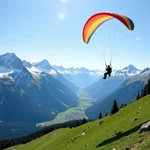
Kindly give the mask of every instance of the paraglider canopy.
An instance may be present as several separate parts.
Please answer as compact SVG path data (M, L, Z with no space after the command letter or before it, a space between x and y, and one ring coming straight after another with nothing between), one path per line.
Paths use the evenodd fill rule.
M85 43L89 43L90 39L91 38L93 34L100 25L109 20L114 18L118 20L126 26L129 30L133 30L134 29L134 25L133 21L129 18L123 15L115 13L107 12L101 12L96 14L95 14L88 19L84 26L82 34L83 40Z

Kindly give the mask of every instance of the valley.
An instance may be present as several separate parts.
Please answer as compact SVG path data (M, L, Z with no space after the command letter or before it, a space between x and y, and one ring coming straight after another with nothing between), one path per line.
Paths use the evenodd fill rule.
M41 127L53 124L62 123L67 121L74 120L83 119L83 117L88 118L85 114L85 110L89 107L92 106L92 102L95 102L96 100L96 99L89 95L84 89L85 88L81 88L77 91L76 95L77 93L78 101L78 105L79 106L70 108L63 112L60 112L52 121L44 122L37 124L37 126L43 126Z

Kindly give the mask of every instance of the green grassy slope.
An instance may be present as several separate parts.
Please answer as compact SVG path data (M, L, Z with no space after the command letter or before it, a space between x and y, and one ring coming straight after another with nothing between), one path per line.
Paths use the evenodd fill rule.
M29 143L22 145L14 146L15 150L64 150L96 150L94 149L103 150L112 150L113 148L117 149L122 150L126 148L139 149L150 149L150 139L149 132L143 134L139 134L139 129L142 123L146 122L150 120L150 95L149 95L145 97L128 105L117 113L112 116L108 116L101 119L102 120L97 120L83 125L76 128L68 129L70 128L56 130L48 134ZM133 120L135 117L139 118L135 121L133 121ZM87 134L83 135L82 134L86 129L86 133ZM100 126L100 121L104 121L103 122ZM71 138L74 138L74 141L72 142ZM13 148L8 148L8 150L10 150Z

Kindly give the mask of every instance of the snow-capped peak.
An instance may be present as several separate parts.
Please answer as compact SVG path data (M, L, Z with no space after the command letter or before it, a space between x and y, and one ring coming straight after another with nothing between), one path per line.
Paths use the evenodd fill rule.
M69 75L67 74L71 75L84 74L86 74L90 76L98 76L103 74L104 72L104 71L96 69L94 70L90 70L86 68L83 67L79 68L75 67L77 68L72 67L68 68L64 68L63 66L57 66L53 65L54 70L55 69L60 73L64 75Z
M0 66L5 67L10 69L15 68L15 69L19 69L19 70L23 68L23 65L21 60L13 53L5 53L7 54L0 55Z
M136 75L136 72L140 69L138 69L134 66L130 64L130 65L122 69L122 70L127 71L130 73L135 73Z
M138 69L134 66L130 64L129 66L123 68L122 70L118 70L115 74L117 76L132 76L137 74L141 72L142 71Z
M30 78L31 76L30 74L24 66L21 60L13 53L5 53L7 54L0 55L0 72L1 76L7 75L8 76L13 79L16 83L18 83L22 80L26 81L25 80L26 78Z
M34 64L35 67L44 72L49 73L49 72L52 68L49 62L47 62L49 61L45 59L40 62Z
M33 66L31 67L26 67L27 70L31 73L33 77L39 78L41 76L41 72L43 72Z
M147 75L145 76L150 75L150 68L146 68L140 72L141 77L142 76L145 75Z
M59 73L54 69L52 67L48 61L48 60L45 59L40 62L36 63L35 63L32 65L41 71L49 74L53 76L57 76Z

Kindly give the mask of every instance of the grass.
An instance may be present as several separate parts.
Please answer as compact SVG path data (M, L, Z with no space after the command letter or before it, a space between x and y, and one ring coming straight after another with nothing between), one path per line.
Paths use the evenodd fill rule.
M150 148L150 135L147 134L145 137L145 140L142 142L140 148L138 144L137 146L139 149L140 150L147 150L145 149L149 150Z
M142 124L150 120L150 95L147 96L141 99L130 104L124 108L114 115L105 117L100 120L93 121L78 127L70 129L71 128L64 128L56 130L50 133L27 144L14 146L15 150L27 150L25 149L32 150L34 149L39 150L51 150L49 149L56 150L107 150L111 150L114 148L117 150L123 150L126 148L132 148L134 149L136 147L141 150L150 149L150 139L149 132L145 133L139 134L139 129L141 125ZM135 117L139 118L135 121L133 121L133 120ZM87 134L83 135L82 134L86 129L86 133ZM13 148L9 148L6 150L10 150ZM71 141L73 137L74 141ZM100 121L102 122L100 125Z

